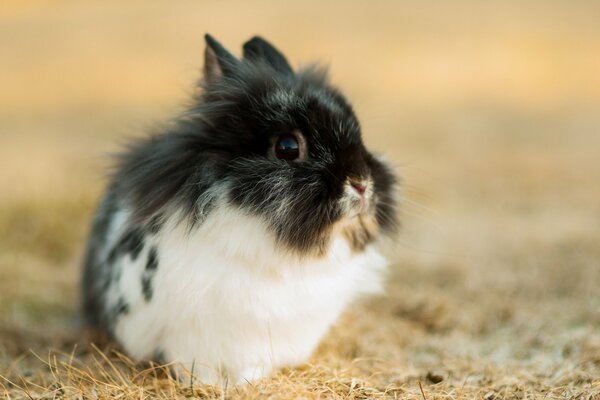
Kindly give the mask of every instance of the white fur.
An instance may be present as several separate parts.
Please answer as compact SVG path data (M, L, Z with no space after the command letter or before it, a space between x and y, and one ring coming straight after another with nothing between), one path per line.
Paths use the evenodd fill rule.
M387 263L372 246L361 253L353 253L344 238L336 237L324 259L303 260L280 249L271 233L261 220L230 207L222 207L212 211L201 225L190 232L189 227L174 216L162 229L158 236L151 239L134 263L128 255L121 260L122 273L116 287L130 305L129 312L120 318L115 329L116 338L133 357L140 359L151 357L160 349L168 362L175 361L182 369L193 370L195 378L206 383L221 384L242 382L259 378L279 367L296 365L305 361L346 306L361 294L376 292L381 289L381 276ZM141 278L149 249L153 243L158 249L159 265L153 280L153 298L147 303L141 294Z

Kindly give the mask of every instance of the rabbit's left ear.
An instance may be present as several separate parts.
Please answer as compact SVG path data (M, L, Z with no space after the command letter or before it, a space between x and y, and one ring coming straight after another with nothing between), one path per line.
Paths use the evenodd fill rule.
M227 50L215 39L210 35L206 33L205 38L206 44L204 66L204 79L209 83L218 81L224 76L233 73L240 61Z
M258 36L255 36L244 44L243 51L244 58L250 60L263 60L273 67L277 71L286 74L293 74L293 71L286 58L273 46L270 43Z

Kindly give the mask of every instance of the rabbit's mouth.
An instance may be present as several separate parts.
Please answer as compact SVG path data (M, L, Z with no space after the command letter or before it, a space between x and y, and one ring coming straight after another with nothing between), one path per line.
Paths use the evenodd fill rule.
M338 223L338 231L347 241L353 251L358 252L363 251L365 247L375 239L379 232L379 226L373 213L365 212L367 213L358 214L353 217L344 219Z
M372 181L370 179L361 181L362 186L356 187L358 184L354 181L349 180L345 186L344 193L340 201L342 217L338 224L338 230L346 239L354 251L362 251L366 245L374 240L379 231L379 225L375 217L375 205Z

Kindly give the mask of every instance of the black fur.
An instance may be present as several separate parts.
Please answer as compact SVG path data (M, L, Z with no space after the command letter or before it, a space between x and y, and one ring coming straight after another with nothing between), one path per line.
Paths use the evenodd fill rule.
M279 73L287 75L293 75L293 70L284 56L270 44L260 37L256 36L244 44L243 49L244 58L251 61L259 61L263 60L276 71Z
M158 253L156 247L152 247L149 252L147 261L145 266L145 270L142 275L142 279L141 283L142 287L142 292L145 300L148 302L152 299L153 293L153 285L152 281L158 267Z
M120 297L114 310L114 317L115 319L119 317L121 315L127 314L129 311L129 305L123 297Z
M125 255L129 254L134 261L135 261L144 247L144 240L145 232L140 228L135 228L125 233L117 244L113 248L110 252L107 260L108 264L112 264L116 259Z
M103 305L104 292L108 289L112 276L112 265L100 261L100 252L105 246L108 232L113 215L118 209L116 197L114 192L109 190L98 208L93 224L92 231L88 241L84 263L84 269L82 286L83 290L83 307L87 322L91 326L98 326L102 323L101 318L104 314L102 305Z
M110 335L114 325L122 315L126 315L129 311L130 305L123 296L119 297L115 306L110 309L106 309L106 293L111 286L117 284L122 274L122 270L117 262L124 257L128 256L135 261L143 250L147 238L160 232L163 222L160 215L155 216L146 224L141 224L134 228L126 230L111 248L107 248L108 234L115 213L120 209L118 198L113 188L110 188L101 205L96 216L89 242L84 264L83 285L84 310L89 326L106 326ZM102 249L106 250L104 258L102 254Z

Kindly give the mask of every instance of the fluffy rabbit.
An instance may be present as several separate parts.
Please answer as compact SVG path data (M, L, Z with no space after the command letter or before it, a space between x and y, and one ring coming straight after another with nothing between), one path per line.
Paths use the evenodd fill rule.
M83 281L84 310L89 326L109 335L134 359L153 359L178 365L178 371L192 370L196 378L205 383L243 382L263 377L275 368L296 365L305 361L342 311L359 295L379 291L386 262L373 245L374 240L393 231L396 225L394 189L397 182L390 168L364 148L359 123L346 99L328 83L325 73L316 67L294 72L285 57L266 41L256 36L243 45L243 59L236 58L211 36L206 35L204 79L191 107L158 134L135 141L119 158L117 168L94 220L86 254Z

